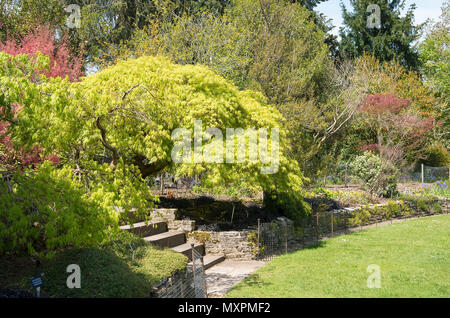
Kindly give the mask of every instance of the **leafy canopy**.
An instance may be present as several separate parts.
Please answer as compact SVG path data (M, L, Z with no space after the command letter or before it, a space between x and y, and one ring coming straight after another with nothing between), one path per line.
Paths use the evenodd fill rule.
M302 176L295 162L283 155L287 150L285 133L280 124L282 118L279 112L267 103L261 94L250 91L241 91L206 67L174 64L164 57L143 57L120 62L76 83L71 83L66 79L53 79L39 85L39 99L31 102L17 117L19 129L13 129L15 137L30 145L41 145L48 153L57 153L63 162L80 171L83 178L87 175L95 176L97 183L92 183L93 191L107 190L111 191L120 190L118 200L109 202L129 209L141 207L145 210L144 198L155 199L148 195L144 195L145 189L137 184L163 170L171 171L176 175L188 175L201 174L206 185L212 187L222 184L241 183L243 179L249 184L258 185L266 190L289 192L300 200ZM194 127L194 120L202 120L204 129L211 127L221 129L225 137L225 128L268 128L279 128L280 151L278 172L271 175L260 174L261 162L254 163L247 161L242 164L188 163L174 164L170 158L174 144L171 135L175 128L186 128L192 132ZM107 169L119 174L111 186L103 176ZM121 177L131 180L130 188L123 187Z
M419 37L420 26L416 27L414 24L414 14L415 4L411 5L403 17L400 10L405 8L405 0L350 0L350 4L353 10L351 12L342 4L344 27L340 29L341 41L340 46L343 54L349 57L357 57L362 55L366 52L371 54L381 61L389 61L396 59L404 66L415 69L419 66L418 54L412 45ZM367 12L368 6L375 4L380 7L380 28L367 28L367 20L369 16Z

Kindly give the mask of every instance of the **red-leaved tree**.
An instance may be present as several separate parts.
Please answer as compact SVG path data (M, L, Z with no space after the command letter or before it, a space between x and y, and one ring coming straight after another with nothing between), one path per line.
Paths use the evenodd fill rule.
M21 54L26 54L35 57L38 51L50 57L49 70L43 70L39 72L49 77L63 77L68 76L71 81L77 81L83 74L82 68L83 64L83 59L81 55L77 56L70 56L69 41L67 35L63 36L59 41L55 38L56 31L47 26L38 26L36 30L21 39L18 43L15 38L9 37L4 44L0 43L0 50L14 56Z
M48 70L37 70L37 72L43 74L48 77L68 77L70 81L77 81L83 74L83 60L81 55L77 56L71 56L70 53L68 37L64 36L59 40L56 39L54 30L47 26L40 26L33 32L29 34L18 41L12 37L8 37L5 43L0 43L0 50L14 56L21 54L26 54L34 58L38 52L48 56L50 61ZM6 121L0 121L0 166L10 170L22 169L26 167L33 166L41 162L45 159L58 162L57 156L43 157L39 148L36 147L30 151L26 151L15 146L7 129L11 123ZM18 100L13 107L13 111L17 114L20 110L20 105Z
M369 150L378 152L384 159L388 160L396 166L400 168L415 164L419 160L423 158L424 150L424 145L426 141L425 134L434 127L435 122L434 118L424 118L407 111L410 104L410 100L404 98L400 98L391 94L377 94L367 96L364 102L359 108L358 111L365 123L374 133L375 140L367 140L368 143L362 146L360 150Z

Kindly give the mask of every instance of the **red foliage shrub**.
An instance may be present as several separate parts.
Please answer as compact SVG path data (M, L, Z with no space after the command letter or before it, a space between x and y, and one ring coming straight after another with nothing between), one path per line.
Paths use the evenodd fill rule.
M55 37L55 30L54 30L47 26L40 26L33 32L21 39L20 44L13 38L8 38L4 44L0 43L0 50L12 55L15 56L19 54L27 54L34 57L38 51L50 57L49 71L48 69L40 72L48 77L64 77L67 75L71 81L77 81L83 74L82 70L83 60L81 56L70 56L69 43L68 39L66 35L61 39L58 42Z
M33 32L21 39L19 43L12 37L8 38L4 44L0 43L0 50L15 56L19 54L27 54L33 57L40 52L50 57L49 70L40 70L39 72L49 77L63 77L68 76L70 81L77 81L83 74L82 68L83 64L83 60L81 56L70 56L69 42L66 36L57 41L54 30L47 26L40 26ZM60 159L54 155L44 158L41 151L38 147L34 147L31 151L26 151L22 149L17 150L10 137L8 130L10 123L4 121L0 123L0 165L10 170L21 169L38 164L45 159L58 163ZM14 107L16 114L20 111L20 104L17 103Z
M358 150L367 151L378 152L384 159L388 160L398 167L404 166L408 164L412 165L423 156L425 138L425 134L432 129L435 124L435 118L424 118L408 112L408 108L411 102L408 99L400 98L390 94L376 94L367 96L364 102L358 109L364 122L374 133L375 139L367 140L367 144L359 147Z
M397 114L410 105L410 100L403 98L399 98L394 95L390 94L377 94L373 95L368 95L363 103L360 107L360 112L381 113L386 113Z

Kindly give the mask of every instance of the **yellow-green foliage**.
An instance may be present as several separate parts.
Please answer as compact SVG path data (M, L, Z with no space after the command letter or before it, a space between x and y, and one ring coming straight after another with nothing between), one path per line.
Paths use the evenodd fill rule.
M364 208L355 211L351 213L351 217L348 221L351 226L360 226L368 223L370 219L371 215L370 208L368 207L362 207Z
M49 152L60 152L72 165L76 160L80 166L91 165L94 157L105 152L104 142L115 148L123 161L124 169L129 171L132 164L138 165L143 177L154 174L163 169L171 169L177 175L191 175L203 173L203 184L212 188L219 185L245 182L250 185L262 187L267 190L286 192L300 200L302 175L296 162L283 155L288 151L285 132L280 124L282 117L275 108L267 104L265 98L259 93L251 91L241 91L205 66L177 65L162 57L143 56L139 58L120 62L96 74L88 76L78 83L70 83L66 80L52 79L41 85L40 90L47 94L40 96L41 100L24 109L18 118L22 128L14 132L25 141L39 143ZM260 172L262 164L247 161L241 164L190 163L172 164L171 154L174 144L171 135L175 128L185 128L191 131L192 137L194 120L202 120L203 128L213 127L221 130L225 136L225 128L279 128L280 152L278 173L266 176ZM98 122L106 132L103 139ZM114 151L106 151L107 155L113 157ZM148 199L155 199L147 195Z
M45 162L37 171L27 171L23 173L16 173L10 181L0 179L0 255L12 253L18 254L27 253L31 255L40 252L45 255L55 249L71 245L77 247L89 247L94 246L106 237L108 226L115 224L112 212L98 204L93 197L86 196L78 183L72 180L71 172L66 169L56 170L49 162Z
M131 209L142 215L157 201L144 181L147 176L152 176L164 169L170 169L176 175L193 175L202 173L202 185L212 188L225 184L251 185L269 191L283 193L299 202L296 206L301 209L302 175L296 162L286 157L286 135L280 123L283 118L276 109L267 103L262 94L251 91L241 91L205 66L177 65L162 57L145 56L120 62L96 74L90 75L73 84L68 79L39 77L39 81L31 75L33 69L45 67L48 60L40 55L36 64L25 56L13 57L2 52L0 56L0 82L4 88L2 93L6 108L1 115L15 121L10 133L17 146L24 147L39 146L44 154L56 154L62 161L54 174L72 179L72 184L92 210L99 211L91 214L113 215L116 207L124 208L126 216ZM174 164L171 160L171 154L174 144L171 135L175 128L185 128L193 132L194 120L203 120L203 129L210 127L221 129L224 133L226 128L279 128L280 149L278 173L270 175L261 174L261 163L245 162L241 164L190 163ZM37 233L30 237L20 237L20 232L11 233L12 229L20 229L22 225L10 226L9 222L16 222L17 218L8 216L1 225L14 240L27 247L30 254L37 248ZM46 235L45 239L48 249L80 241L71 234L59 243L52 241L67 224L56 222L58 226L54 229L48 224L50 236ZM19 200L8 197L9 204L16 206L10 213L29 215L33 213L31 207L17 207ZM56 199L56 195L38 207L44 210L67 199L62 195ZM105 223L98 223L97 229L104 230L107 225L114 227L117 223L117 217ZM18 102L22 107L16 118L12 116L11 106ZM79 218L68 214L70 223ZM94 241L86 232L89 241Z
M393 218L403 217L407 217L411 215L411 211L407 204L401 200L398 202L389 199L385 205L375 206L365 206L362 208L351 213L351 217L349 219L349 224L353 226L358 226L363 225L368 223L372 217L380 217L385 220L389 220Z
M212 236L208 233L204 232L195 231L187 234L189 238L193 238L197 241L203 244L205 244L211 237Z

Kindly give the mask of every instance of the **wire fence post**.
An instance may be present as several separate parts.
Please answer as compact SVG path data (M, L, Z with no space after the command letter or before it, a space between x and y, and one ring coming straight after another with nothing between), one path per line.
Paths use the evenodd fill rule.
M302 247L306 246L305 245L305 227L306 229L305 224L305 218L303 215L302 220Z
M422 162L421 167L421 179L423 185L424 182L424 165Z
M208 298L207 295L207 289L205 273L204 268L204 260L203 256L200 257L202 268L202 280L203 284L204 298Z
M288 227L286 223L284 227L285 231L284 230L285 234L285 252L287 255L288 251Z
M195 288L196 276L195 259L195 250L194 246L195 246L192 242L191 244L192 258L193 274L194 290Z
M346 163L345 168L345 176L344 178L345 186L347 189L348 185L347 179L348 177L348 163Z
M348 233L348 213L349 212L345 211L344 218L344 233Z
M183 279L181 279L180 283L181 297L182 298L184 298L184 290Z
M331 217L331 235L333 238L334 234L334 213L332 212L330 213Z
M316 216L316 237L318 243L320 235L319 232L319 214L317 211Z
M259 259L260 256L260 220L258 217L257 224L258 222L257 233L257 253Z

